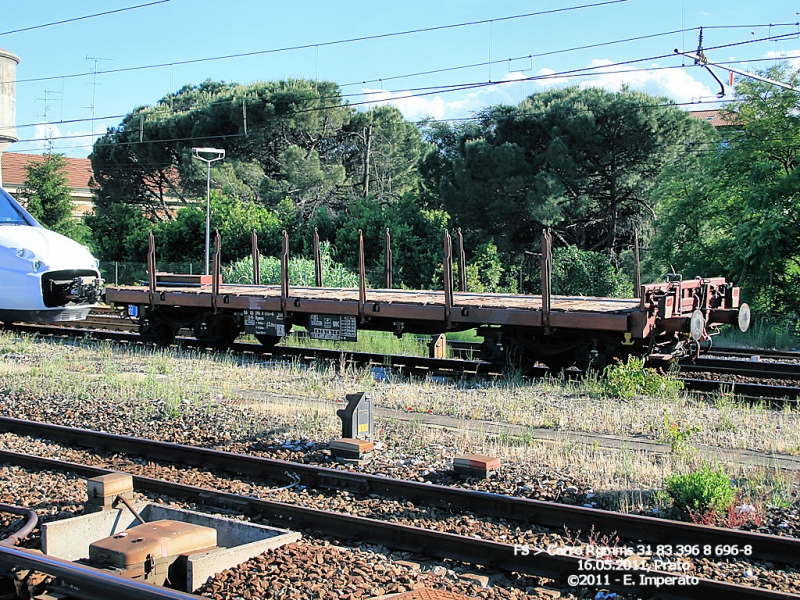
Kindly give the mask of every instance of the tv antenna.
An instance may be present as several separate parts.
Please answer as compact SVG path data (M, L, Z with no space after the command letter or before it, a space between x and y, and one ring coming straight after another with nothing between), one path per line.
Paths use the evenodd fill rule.
M44 90L44 98L35 97L35 101L43 101L44 103L43 114L40 115L44 122L44 135L46 148L47 152L52 152L53 141L52 138L52 132L49 126L48 113L50 107L49 103L51 99L50 95L56 95L61 96L62 91Z
M91 105L88 107L91 111L91 118L92 136L94 136L95 130L95 123L96 89L97 85L98 63L102 61L109 61L114 59L107 58L91 57L87 55L84 59L88 62L93 62L93 64L90 68L90 70L93 75L92 83L91 84L93 88Z

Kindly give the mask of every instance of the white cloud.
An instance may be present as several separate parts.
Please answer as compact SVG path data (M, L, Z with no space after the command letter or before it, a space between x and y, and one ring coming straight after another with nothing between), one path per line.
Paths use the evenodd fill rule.
M646 92L652 95L665 96L679 103L691 102L706 99L715 98L717 90L716 84L706 71L695 70L691 72L687 69L658 69L659 64L653 64L651 69L629 69L621 70L617 67L611 65L611 61L596 59L589 66L594 67L599 67L598 74L589 78L581 78L580 87L598 87L612 91L618 91L624 85L632 89ZM695 79L694 73L707 75L707 81Z
M21 140L13 144L8 150L14 152L39 154L48 150L48 138L52 143L52 148L54 152L63 154L69 157L75 157L86 158L91 151L91 146L96 138L90 130L82 130L78 129L62 131L57 124L37 124L33 128L23 130L27 133L20 136Z
M566 85L570 82L568 78L557 76L553 70L548 68L541 68L536 74L537 77L543 78L536 81L537 85L544 87L559 85Z
M426 95L415 95L408 91L391 91L362 88L365 99L370 102L367 107L389 104L397 107L408 120L417 121L427 117L438 119L453 119L470 117L477 111L485 107L500 104L516 104L533 91L526 83L519 80L524 79L524 74L512 72L504 75L504 81L483 87L457 92Z
M790 64L793 69L800 69L800 50L789 50L785 51L772 51L765 53L764 57L770 59L785 60ZM767 67L759 67L759 69L765 68Z
M481 88L422 96L408 91L389 91L366 88L362 89L369 106L388 104L396 106L407 119L416 121L426 117L438 119L452 119L469 117L482 108L499 104L515 105L532 93L557 86L577 85L584 88L597 87L612 91L618 91L624 86L656 96L665 96L679 103L686 103L715 100L718 87L713 79L706 71L694 68L661 69L656 62L646 68L620 67L610 60L597 58L587 66L593 70L591 75L579 77L574 76L566 77L547 67L542 67L532 76L536 78L532 82L528 73L521 71L512 71L503 75L503 80ZM721 80L727 81L727 77L719 74Z

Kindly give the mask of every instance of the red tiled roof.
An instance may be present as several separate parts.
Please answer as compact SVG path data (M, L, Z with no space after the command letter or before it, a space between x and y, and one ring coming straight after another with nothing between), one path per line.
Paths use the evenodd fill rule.
M690 115L696 118L710 122L715 127L731 126L735 124L733 122L723 116L722 112L718 110L706 110L702 111L690 111Z
M4 185L22 186L27 178L25 166L32 163L38 163L43 160L43 156L39 155L5 152L0 155L2 163L2 177ZM73 158L65 157L66 167L65 172L68 186L73 189L88 189L92 172L90 160L85 158Z

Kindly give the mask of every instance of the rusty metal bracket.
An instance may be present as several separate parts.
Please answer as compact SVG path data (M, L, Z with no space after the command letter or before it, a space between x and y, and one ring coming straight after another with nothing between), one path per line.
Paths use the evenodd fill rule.
M359 228L359 247L358 251L359 255L359 286L358 309L359 317L361 322L365 321L366 286L365 262L364 243L362 230Z
M289 290L289 275L288 271L289 253L289 242L287 233L284 229L283 233L281 259L280 257L281 277L281 295L280 302L282 312L285 318L287 315L287 305Z
M391 237L389 228L387 227L385 231L385 240L384 238L385 246L384 250L385 252L385 263L384 267L385 273L385 285L386 289L392 289L393 261L393 257L391 247Z
M446 324L449 330L451 324L453 303L453 285L452 262L452 240L449 232L445 229L444 241L443 264L444 309L444 315Z
M216 231L214 241L214 254L212 262L212 288L211 301L213 312L217 313L217 302L220 288L221 266L220 256L221 238L219 231Z
M151 308L154 304L154 299L156 292L156 256L154 236L152 231L150 231L148 239L148 253L147 257L148 267L148 279L149 301Z
M546 333L549 329L550 325L551 298L552 292L552 237L550 229L543 230L542 245L541 270L542 296L542 322Z
M318 230L315 226L314 230L313 241L313 248L315 267L315 283L316 287L322 287L322 269L321 258L320 243Z
M0 512L14 514L25 518L26 520L22 527L14 533L0 541L0 546L14 547L20 541L28 537L36 527L39 521L37 513L32 509L4 503L0 505Z
M255 228L251 235L251 244L253 267L253 285L260 285L260 257L258 249L258 238Z
M641 289L641 271L640 266L639 243L639 232L637 227L634 231L634 275L633 273L634 279L633 285L634 289L634 297L639 298L643 295Z
M678 315L682 314L683 292L683 282L681 274L675 273L673 268L673 272L666 274L666 281L670 284L671 290L677 290L674 306L674 313ZM677 281L677 285L673 285L676 283Z
M458 264L458 277L459 281L458 290L460 292L467 292L467 284L466 267L463 235L460 226L457 230Z

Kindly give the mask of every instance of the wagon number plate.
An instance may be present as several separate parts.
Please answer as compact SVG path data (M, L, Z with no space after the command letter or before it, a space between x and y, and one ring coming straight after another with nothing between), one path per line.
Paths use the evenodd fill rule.
M339 341L348 341L353 342L357 341L357 335L356 318L353 316L329 315L321 314L310 314L308 328L309 336L313 339Z
M265 335L282 337L286 335L284 318L283 314L279 312L251 310L244 312L244 331L250 334Z

